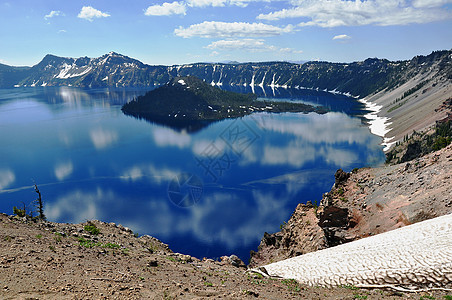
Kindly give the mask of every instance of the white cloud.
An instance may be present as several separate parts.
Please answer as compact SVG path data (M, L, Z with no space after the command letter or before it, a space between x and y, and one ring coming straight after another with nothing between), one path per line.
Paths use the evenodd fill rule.
M65 16L64 13L63 13L60 11L51 11L50 13L44 16L44 19L47 20L54 17L59 16Z
M170 3L166 2L161 5L153 5L148 7L145 11L145 15L150 16L165 16L181 14L184 15L186 14L186 5L182 2L178 2L177 1Z
M99 18L110 17L110 15L94 8L90 6L83 6L79 14L78 13L78 18L85 19L91 22L96 18Z
M64 180L65 179L72 174L73 170L73 165L71 161L68 162L59 164L56 167L55 165L54 173L56 178L60 181Z
M334 36L332 40L338 40L342 41L351 39L351 37L345 34L341 34L343 35L338 35Z
M102 149L106 148L110 146L118 140L118 136L116 132L102 129L98 128L99 129L95 129L90 132L90 137L92 142L96 149Z
M423 8L427 7L429 8L436 7L440 7L445 4L452 3L452 1L450 0L414 0L413 2L413 6L417 8Z
M228 0L189 0L188 3L189 6L194 7L206 7L210 6L217 7L224 7L228 2Z
M280 48L279 51L283 53L287 53L300 54L304 52L302 50L298 50L291 48Z
M324 0L293 0L293 8L284 9L266 14L261 14L256 18L266 20L278 20L288 18L307 18L312 20L299 23L299 26L313 26L326 27L349 26L376 25L380 26L418 24L448 19L452 18L452 15L450 11L441 7L446 3L450 3L450 0L419 0L412 2L396 0L370 0L366 1Z
M275 36L293 31L293 26L289 25L283 28L271 25L260 23L232 22L233 23L210 21L206 21L202 23L192 25L187 28L180 27L174 30L175 35L185 38L199 37L210 38L240 37L252 37Z
M193 7L210 7L208 6L217 7L234 6L243 7L247 7L249 3L254 2L271 2L271 0L188 0L187 2L188 6ZM283 0L276 0L279 1L285 1Z
M257 51L264 51L275 50L276 47L269 45L265 44L263 39L238 39L234 40L221 40L213 42L206 47L210 49L227 50L233 50L240 49L238 50Z
M0 169L0 190L1 190L7 187L15 181L15 174L9 169Z
M256 2L258 1L248 0L188 0L188 5L192 7L207 7L209 6L216 7L235 6L244 7L248 6L248 3L252 2ZM261 2L270 2L269 0L265 0Z
M64 30L60 30L58 31L59 35L61 33L65 33L68 31Z
M217 50L243 50L252 52L271 51L279 52L284 53L302 53L302 51L295 50L291 48L281 48L271 45L266 44L263 39L229 39L227 40L221 40L213 42L207 46L208 49Z

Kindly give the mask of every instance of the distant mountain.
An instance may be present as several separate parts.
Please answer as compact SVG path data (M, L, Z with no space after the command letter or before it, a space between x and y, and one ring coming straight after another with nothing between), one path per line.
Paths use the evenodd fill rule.
M0 64L0 87L11 87L20 82L23 78L27 76L30 67L14 67L2 64Z
M69 85L83 87L124 86L145 86L154 85L155 77L166 71L166 67L151 66L143 64L139 61L113 52L111 52L98 58L92 58L84 57L76 59L74 58L65 58L52 55L46 55L42 61L28 70L27 76L15 84L21 86L52 86Z
M122 106L122 110L125 114L145 119L151 122L162 124L177 129L184 129L188 131L195 131L204 127L213 122L229 118L233 118L242 117L257 112L311 112L326 113L326 109L300 103L289 102L257 101L257 96L254 94L243 94L222 90L215 86L210 85L195 76L187 76L185 77L176 77L172 79L166 84L145 94Z
M169 66L151 66L123 55L111 52L98 58L66 58L48 55L38 64L30 68L19 68L0 65L0 87L25 86L54 86L69 85L83 87L136 86L152 86L165 84L172 78L180 76L197 76L211 85L248 86L261 86L317 89L363 97L385 89L390 89L400 85L416 74L424 72L432 72L433 76L437 76L446 80L450 80L452 76L452 50L435 51L427 56L417 56L410 60L392 62L384 59L370 58L360 62L346 63L310 62L301 64L285 62L240 63L203 63Z

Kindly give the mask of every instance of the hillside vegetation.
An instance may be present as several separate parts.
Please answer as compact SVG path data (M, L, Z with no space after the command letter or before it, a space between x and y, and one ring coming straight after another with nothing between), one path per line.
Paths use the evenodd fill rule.
M146 119L152 122L160 123L172 127L193 130L199 129L211 122L217 121L228 118L242 117L255 112L310 112L325 113L326 109L300 103L290 102L286 102L258 101L256 95L252 94L241 94L222 90L217 87L209 85L200 79L194 76L174 77L170 82L135 99L121 107L124 113L137 117Z

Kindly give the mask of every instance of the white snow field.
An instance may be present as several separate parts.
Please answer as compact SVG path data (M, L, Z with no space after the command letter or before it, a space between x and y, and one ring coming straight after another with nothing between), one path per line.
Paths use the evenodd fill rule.
M442 287L452 284L452 214L449 214L384 233L330 248L288 259L263 266L269 276L295 279L300 283L312 286L339 286L344 285L367 286L377 285L381 286L434 287Z

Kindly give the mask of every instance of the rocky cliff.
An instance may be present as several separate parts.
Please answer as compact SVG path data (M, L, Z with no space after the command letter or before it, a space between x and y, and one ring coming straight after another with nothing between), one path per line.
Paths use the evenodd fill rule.
M290 219L283 227L281 231L273 234L265 234L258 248L258 253L252 251L250 265L255 266L266 264L348 242L394 229L446 214L452 213L452 191L451 187L452 167L452 143L445 148L405 163L374 168L364 168L347 173L339 169L335 175L335 183L331 191L325 194L318 206L311 204L299 204Z

